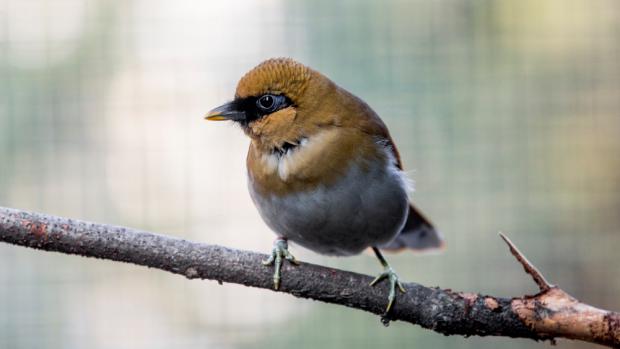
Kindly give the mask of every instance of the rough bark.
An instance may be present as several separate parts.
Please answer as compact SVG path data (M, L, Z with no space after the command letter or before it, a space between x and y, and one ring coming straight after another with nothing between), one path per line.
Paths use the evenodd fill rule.
M407 294L400 294L389 316L390 321L405 321L447 335L507 336L552 341L556 338L570 338L620 348L620 313L598 309L580 302L559 288L548 283L507 238L502 235L514 255L539 286L541 293L511 299L428 287L414 283L406 283ZM0 241L38 249L131 263L159 269L182 275L190 279L207 279L267 289L273 289L272 269L261 264L267 255L199 243L127 228L86 222L0 207ZM368 286L372 278L366 275L305 263L295 266L286 263L283 267L283 278L278 292L289 293L297 297L306 298L342 305L381 315L386 305L387 288L384 283L374 288Z

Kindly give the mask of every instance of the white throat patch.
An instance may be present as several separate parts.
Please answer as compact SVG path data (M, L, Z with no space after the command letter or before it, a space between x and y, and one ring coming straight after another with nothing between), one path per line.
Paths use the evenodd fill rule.
M333 141L337 139L337 130L326 130L309 137L305 137L301 139L297 145L283 152L278 152L264 153L261 157L263 164L269 173L276 173L282 181L287 181L290 175L308 166L312 166L313 159L317 159L322 151L330 146Z

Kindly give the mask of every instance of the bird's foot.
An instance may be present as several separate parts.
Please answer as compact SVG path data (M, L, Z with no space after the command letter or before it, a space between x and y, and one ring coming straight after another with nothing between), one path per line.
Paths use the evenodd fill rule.
M299 264L295 258L288 250L288 243L286 239L282 238L277 238L274 242L270 257L266 260L262 261L263 265L274 265L274 274L273 278L274 284L274 289L277 290L279 289L281 277L281 269L283 260L287 260L295 265Z
M374 286L382 280L387 279L389 283L389 287L388 302L386 309L382 317L386 320L388 314L391 309L395 299L396 295L396 290L397 286L402 293L407 293L403 285L399 280L398 276L394 270L388 265L385 268L384 272L377 276L370 284L371 287Z

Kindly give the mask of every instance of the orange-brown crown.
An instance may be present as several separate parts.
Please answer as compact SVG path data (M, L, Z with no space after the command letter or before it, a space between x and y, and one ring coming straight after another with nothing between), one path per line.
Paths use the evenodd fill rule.
M306 66L289 58L274 58L262 62L243 76L239 81L235 95L235 99L242 99L250 97L258 97L265 94L285 95L293 104L249 123L243 130L252 138L257 147L268 152L275 148L279 148L285 143L296 143L301 139L315 132L318 125L323 123L322 118L332 117L333 113L322 113L321 109L325 102L324 95L330 93L328 86L334 88L333 83L326 77Z
M387 161L387 156L377 146L377 141L385 141L389 146L398 162L398 156L386 127L373 110L363 101L337 85L324 75L291 59L277 58L263 62L242 77L238 84L235 99L242 99L269 94L284 94L292 101L292 105L249 122L244 130L252 139L247 160L248 170L256 191L266 194L284 195L293 192L331 183L345 174L352 160L361 162L362 166L369 161ZM287 149L294 149L289 153Z
M263 62L244 75L240 80L237 86L235 98L244 98L252 96L258 96L267 93L283 94L295 101L300 99L307 87L309 81L315 73L314 71L300 63L288 58L273 58Z
M243 130L253 139L253 146L264 152L271 152L275 148L281 148L285 143L296 144L303 138L307 138L329 127L361 129L365 134L383 136L388 132L379 118L367 104L347 91L339 87L324 75L304 65L289 58L274 58L262 62L243 76L239 81L234 99L244 99L250 97L258 97L265 94L283 94L292 101L292 105L250 122Z

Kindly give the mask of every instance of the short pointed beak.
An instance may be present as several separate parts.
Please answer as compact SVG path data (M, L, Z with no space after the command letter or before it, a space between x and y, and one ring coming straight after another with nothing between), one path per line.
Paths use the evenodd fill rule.
M242 121L246 119L246 116L245 112L241 110L237 110L236 105L233 101L220 106L208 112L204 119L214 121L223 121L227 120L236 121Z

